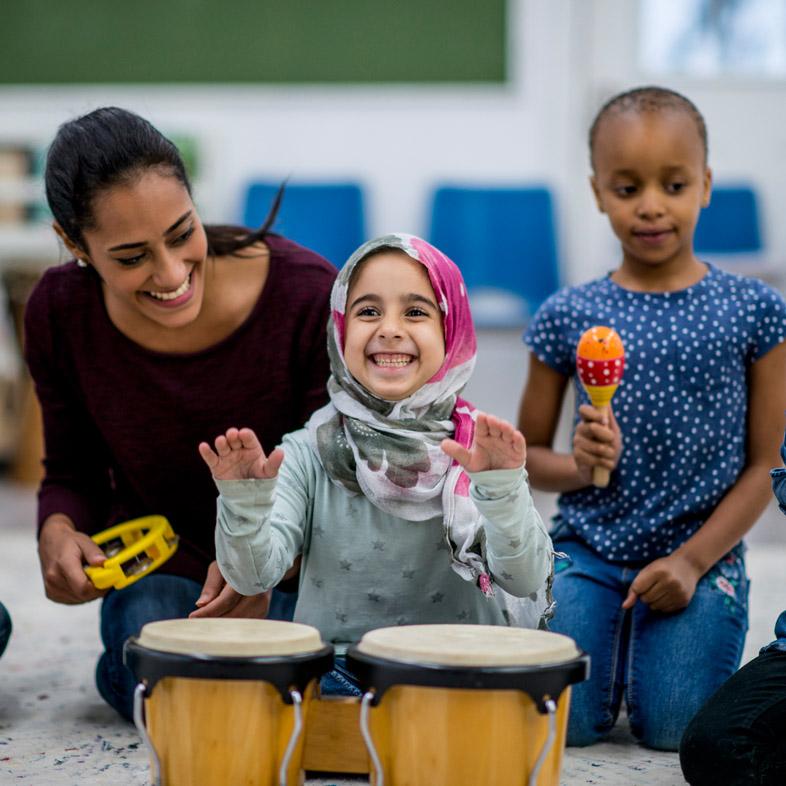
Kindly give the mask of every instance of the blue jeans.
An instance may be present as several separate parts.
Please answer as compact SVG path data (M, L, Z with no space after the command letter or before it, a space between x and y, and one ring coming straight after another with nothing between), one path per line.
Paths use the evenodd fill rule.
M735 551L716 564L699 582L690 604L682 611L669 614L653 611L641 600L629 611L620 608L630 585L643 565L627 566L607 562L563 527L553 534L555 551L568 554L555 562L554 596L558 606L550 630L568 635L591 656L591 679L573 687L567 745L584 746L599 742L615 725L624 692L632 733L648 747L676 752L686 726L702 705L739 666L747 627L748 582L742 557Z
M361 696L362 692L358 685L357 680L354 674L347 670L345 657L341 656L336 656L333 670L322 677L320 685L320 691L323 696Z
M4 605L0 602L0 656L3 654L10 637L12 630L12 626L11 619Z
M123 645L127 638L138 634L143 625L156 620L185 618L196 608L195 603L201 593L202 585L188 578L155 573L121 590L113 590L103 598L101 609L101 637L105 650L99 659L96 670L96 682L98 690L103 699L125 718L131 721L133 710L133 694L136 682L131 672L123 665L122 654ZM279 591L274 591L274 600L271 604L271 612L285 614L292 603L290 599L285 603L275 598Z

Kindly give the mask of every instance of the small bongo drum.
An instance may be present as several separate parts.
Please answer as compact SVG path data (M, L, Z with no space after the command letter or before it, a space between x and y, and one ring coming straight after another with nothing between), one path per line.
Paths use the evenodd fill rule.
M558 786L565 740L571 684L587 679L589 659L568 636L529 629L474 625L420 625L372 630L347 652L347 667L356 675L364 692L361 709L361 729L372 763L372 785L383 786Z
M154 785L159 786L297 786L303 783L301 763L303 725L319 677L333 667L333 648L322 643L319 632L310 626L286 622L250 619L208 618L165 620L146 624L138 636L127 639L123 659L138 681L134 698L134 721L150 753Z

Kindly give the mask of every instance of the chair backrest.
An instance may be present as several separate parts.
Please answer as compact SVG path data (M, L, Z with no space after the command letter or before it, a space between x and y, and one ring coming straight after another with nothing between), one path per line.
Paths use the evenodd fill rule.
M745 185L725 186L714 186L709 206L701 211L694 239L694 248L698 253L721 254L749 254L758 253L763 250L757 194L752 187Z
M548 188L541 186L484 188L474 187L442 186L434 190L429 240L454 260L461 270L471 296L475 321L481 325L521 324L526 321L544 300L559 287L559 276L552 196ZM496 304L485 300L485 294L499 292L503 298ZM482 308L478 308L479 297L484 297ZM514 299L514 304L504 301L505 296Z
M364 196L361 188L357 183L344 182L340 183L287 183L280 210L273 230L319 253L339 268L354 250L365 241ZM280 182L253 182L248 186L243 214L243 225L250 227L260 226L267 216L279 187Z

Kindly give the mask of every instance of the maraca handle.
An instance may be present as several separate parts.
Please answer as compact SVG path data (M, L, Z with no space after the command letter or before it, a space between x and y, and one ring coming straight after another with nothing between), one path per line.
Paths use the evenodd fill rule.
M594 486L600 488L605 488L609 485L610 479L610 470L604 467L598 466L593 467L592 480Z

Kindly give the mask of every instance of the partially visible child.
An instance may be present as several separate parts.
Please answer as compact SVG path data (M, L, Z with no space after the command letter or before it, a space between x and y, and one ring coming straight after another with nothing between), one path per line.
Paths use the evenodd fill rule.
M786 609L780 613L775 625L776 640L762 648L758 656L733 675L708 701L688 726L680 746L680 761L686 780L693 786L715 786L722 783L762 786L782 786L786 781ZM771 469L772 486L781 511L786 514L786 466ZM786 465L786 437L780 451L782 460Z
M763 282L732 275L696 258L692 239L701 209L709 203L711 184L704 119L690 100L670 90L647 86L618 95L601 108L590 130L591 182L599 210L606 214L622 248L621 266L603 278L556 293L539 310L524 339L532 350L529 375L521 404L520 425L529 445L528 467L534 487L561 492L553 536L556 551L567 554L556 563L554 593L557 605L552 629L572 636L592 656L592 678L574 689L568 735L569 745L589 745L602 739L614 725L624 693L633 734L650 747L676 751L685 726L701 705L738 668L747 627L747 584L741 539L764 509L768 498L768 470L778 457L773 423L782 423L786 400L786 302ZM621 335L626 351L626 370L608 419L590 405L575 375L575 348L581 333L594 325L610 325ZM551 447L565 391L572 380L577 391L572 453L559 453ZM590 485L594 465L613 470L607 489Z
M3 653L11 636L12 628L11 618L4 605L0 602L0 657Z
M339 653L371 628L414 623L458 623L509 624L511 608L544 605L543 591L552 566L551 542L532 501L524 468L526 451L523 435L505 421L477 412L458 396L474 367L476 344L464 283L455 264L428 243L409 235L387 235L360 247L341 271L332 292L328 347L332 369L328 387L331 403L314 414L304 429L284 437L283 445L266 456L251 429L230 429L215 440L215 450L203 442L199 448L220 490L216 539L220 572L239 593L252 595L277 584L298 554L303 556L295 620L315 626ZM526 600L510 604L507 594Z

